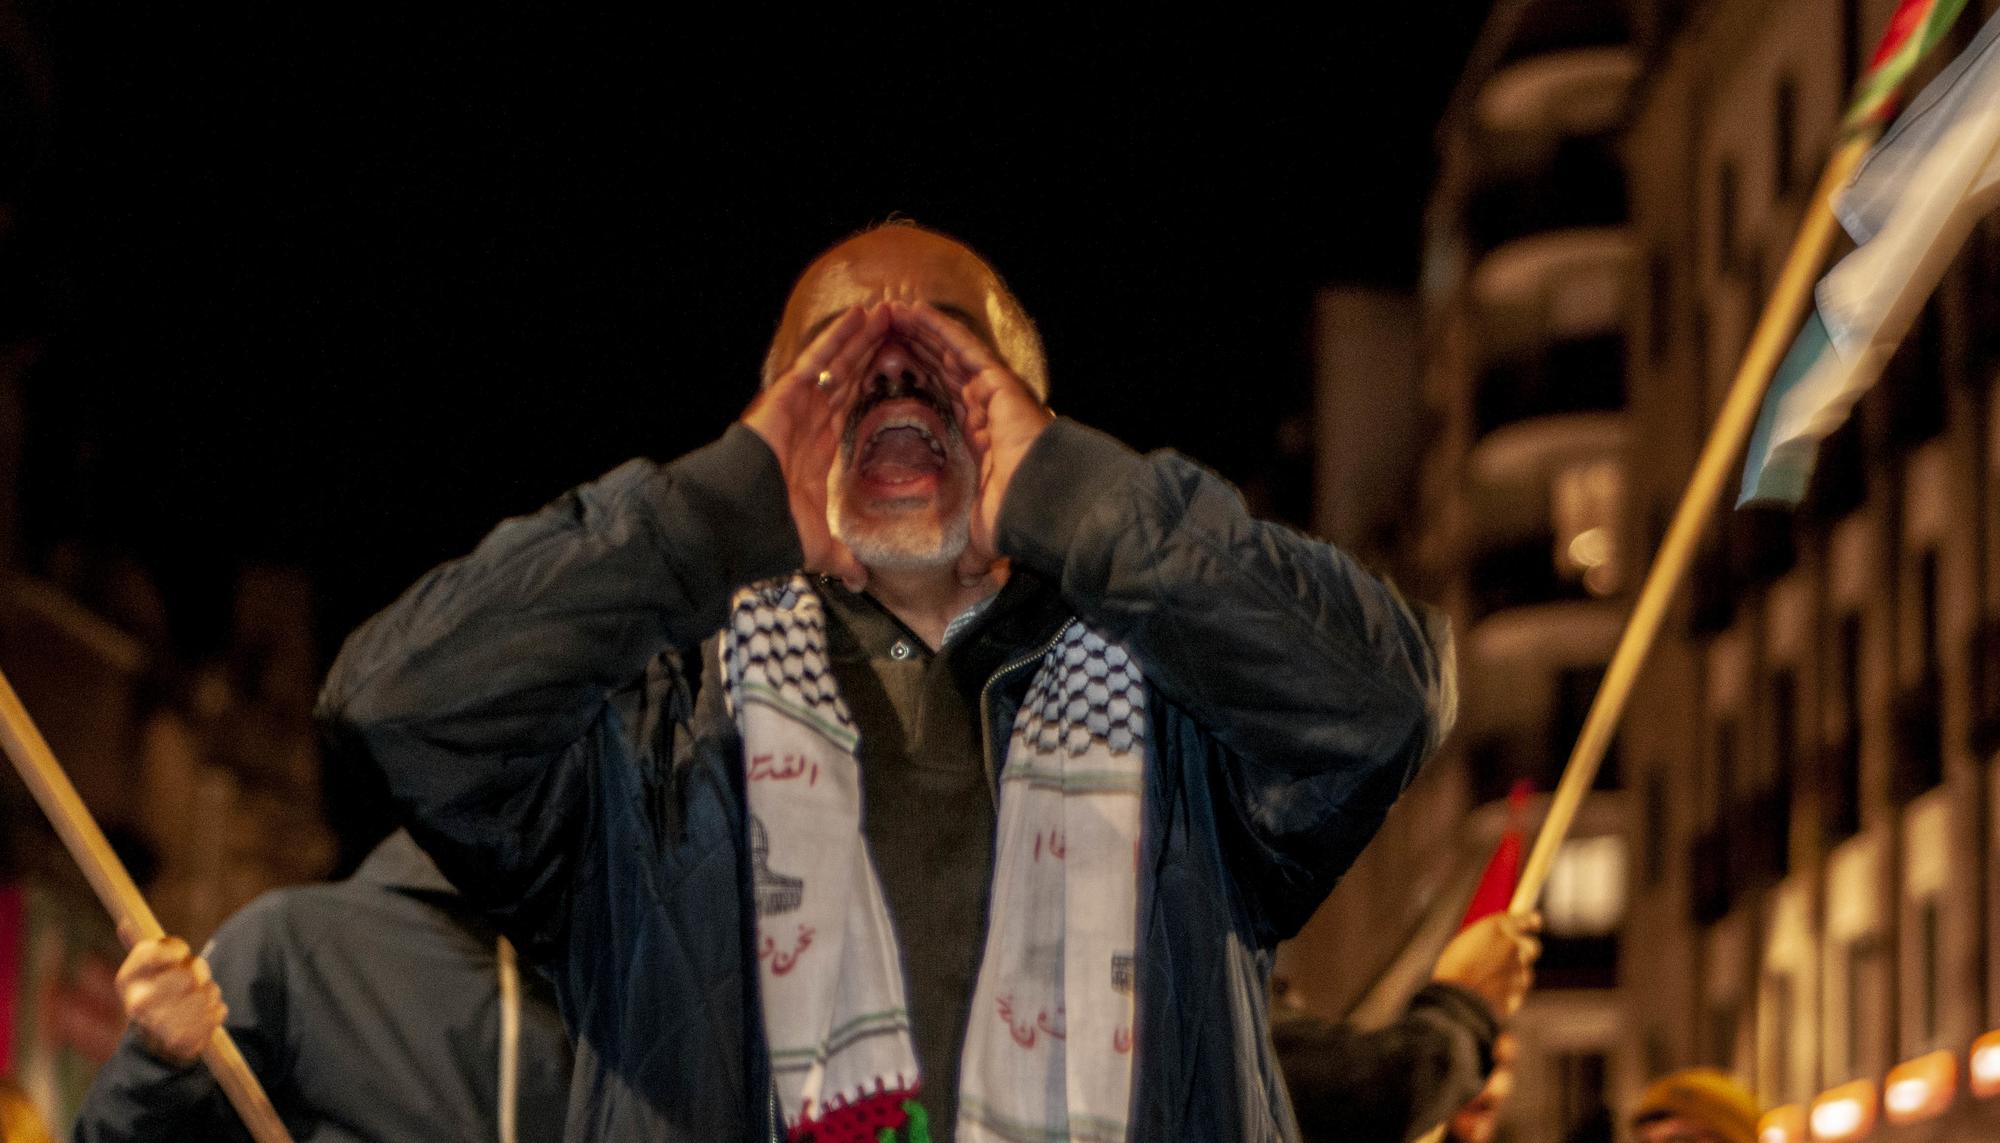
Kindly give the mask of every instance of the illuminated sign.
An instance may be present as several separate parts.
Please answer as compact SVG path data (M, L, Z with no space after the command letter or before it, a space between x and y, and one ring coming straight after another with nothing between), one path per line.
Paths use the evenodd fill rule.
M1957 1060L1950 1051L1940 1050L1915 1058L1894 1068L1886 1079L1883 1091L1883 1107L1887 1120L1893 1124L1911 1123L1934 1117L1948 1108L1956 1092L1957 1078Z
M1812 1137L1818 1143L1839 1143L1860 1138L1873 1128L1876 1115L1876 1088L1870 1080L1857 1080L1828 1090L1813 1101L1809 1118Z

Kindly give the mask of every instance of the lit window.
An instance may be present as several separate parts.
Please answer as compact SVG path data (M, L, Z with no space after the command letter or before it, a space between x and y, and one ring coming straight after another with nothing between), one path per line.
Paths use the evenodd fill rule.
M1621 466L1613 459L1568 466L1555 474L1551 487L1551 512L1556 549L1554 558L1558 571L1568 578L1579 579L1590 594L1601 597L1613 594L1623 585L1617 538L1624 488Z
M1567 840L1558 850L1541 903L1548 933L1561 937L1587 937L1608 935L1616 930L1624 914L1627 888L1626 843L1622 836L1610 835Z

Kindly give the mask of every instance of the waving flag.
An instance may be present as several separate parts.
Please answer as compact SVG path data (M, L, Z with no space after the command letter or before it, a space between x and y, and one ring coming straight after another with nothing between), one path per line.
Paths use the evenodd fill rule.
M1905 0L1895 12L1866 72L1858 80L1842 129L1849 134L1884 125L1891 116L1895 96L1918 62L1936 46L1964 7L1965 0Z
M1521 871L1526 805L1533 791L1532 784L1525 779L1518 781L1511 787L1507 803L1507 824L1460 923L1460 930L1489 915L1505 911L1518 883Z
M1859 247L1836 265L1816 287L1815 308L1774 377L1747 453L1740 502L1798 502L1810 480L1817 444L1844 422L1856 400L1875 382L1975 224L2000 203L2000 16L1986 24L1969 48L1932 82L1874 148L1835 203L1835 213ZM1867 78L1849 122L1881 97ZM1936 40L1927 23L1905 37L1919 44Z

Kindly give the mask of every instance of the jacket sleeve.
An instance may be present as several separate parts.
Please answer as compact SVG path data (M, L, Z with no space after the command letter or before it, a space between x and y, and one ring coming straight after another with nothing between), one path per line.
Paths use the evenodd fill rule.
M1276 940L1296 931L1378 827L1388 807L1448 730L1455 706L1451 644L1445 623L1412 606L1335 547L1249 516L1240 496L1223 480L1172 452L1141 456L1111 437L1060 419L1047 428L1017 469L1000 517L998 544L1003 553L1054 582L1081 617L1134 652L1154 689L1187 713L1227 754L1217 782L1237 881L1258 909L1266 937Z
M250 1136L208 1068L202 1061L184 1066L168 1063L149 1053L129 1027L113 1057L98 1071L73 1128L72 1143L134 1143L171 1138L250 1142ZM269 894L232 916L203 951L228 1008L225 1027L282 1116L287 1107L284 1091L290 1076L283 952L271 938L273 926L282 924L280 897ZM288 1119L288 1125L297 1134L301 1125Z
M1305 1139L1408 1141L1441 1123L1478 1095L1492 1067L1492 1051L1498 1025L1480 998L1450 985L1432 984L1419 992L1402 1018L1379 1031L1364 1033L1348 1025L1305 1019L1282 1022L1273 1029L1274 1043Z
M566 926L568 893L591 812L592 769L604 755L603 737L618 730L605 715L608 695L642 675L649 660L667 647L691 648L723 623L730 594L740 585L798 568L802 558L777 460L754 431L737 424L715 443L663 466L635 460L565 495L537 514L504 522L470 554L431 572L346 641L321 696L318 712L336 752L373 760L418 839L462 892L529 948L547 948Z

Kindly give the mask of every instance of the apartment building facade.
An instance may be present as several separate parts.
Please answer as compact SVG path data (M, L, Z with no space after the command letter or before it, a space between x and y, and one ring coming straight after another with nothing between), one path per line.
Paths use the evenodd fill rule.
M1764 1142L2000 1139L2000 907L2000 761L2000 221L1979 228L1881 383L1822 452L1818 477L1798 510L1720 508L1621 724L1621 730L1543 903L1552 929L1540 990L1517 1021L1524 1061L1505 1131L1516 1142L1622 1138L1622 1115L1648 1076L1699 1063L1735 1072L1772 1112ZM1415 325L1420 366L1408 387L1421 441L1403 470L1414 508L1361 545L1419 596L1444 602L1458 629L1464 705L1459 730L1325 911L1280 962L1308 1008L1380 1018L1457 919L1453 911L1505 822L1505 792L1521 780L1545 796L1555 781L1830 153L1845 99L1895 8L1894 0L1729 0L1622 3L1498 3L1442 126ZM1973 0L1919 83L1964 46L1996 5ZM1355 411L1352 370L1324 382L1322 406ZM1327 342L1340 335L1344 304L1327 304Z

